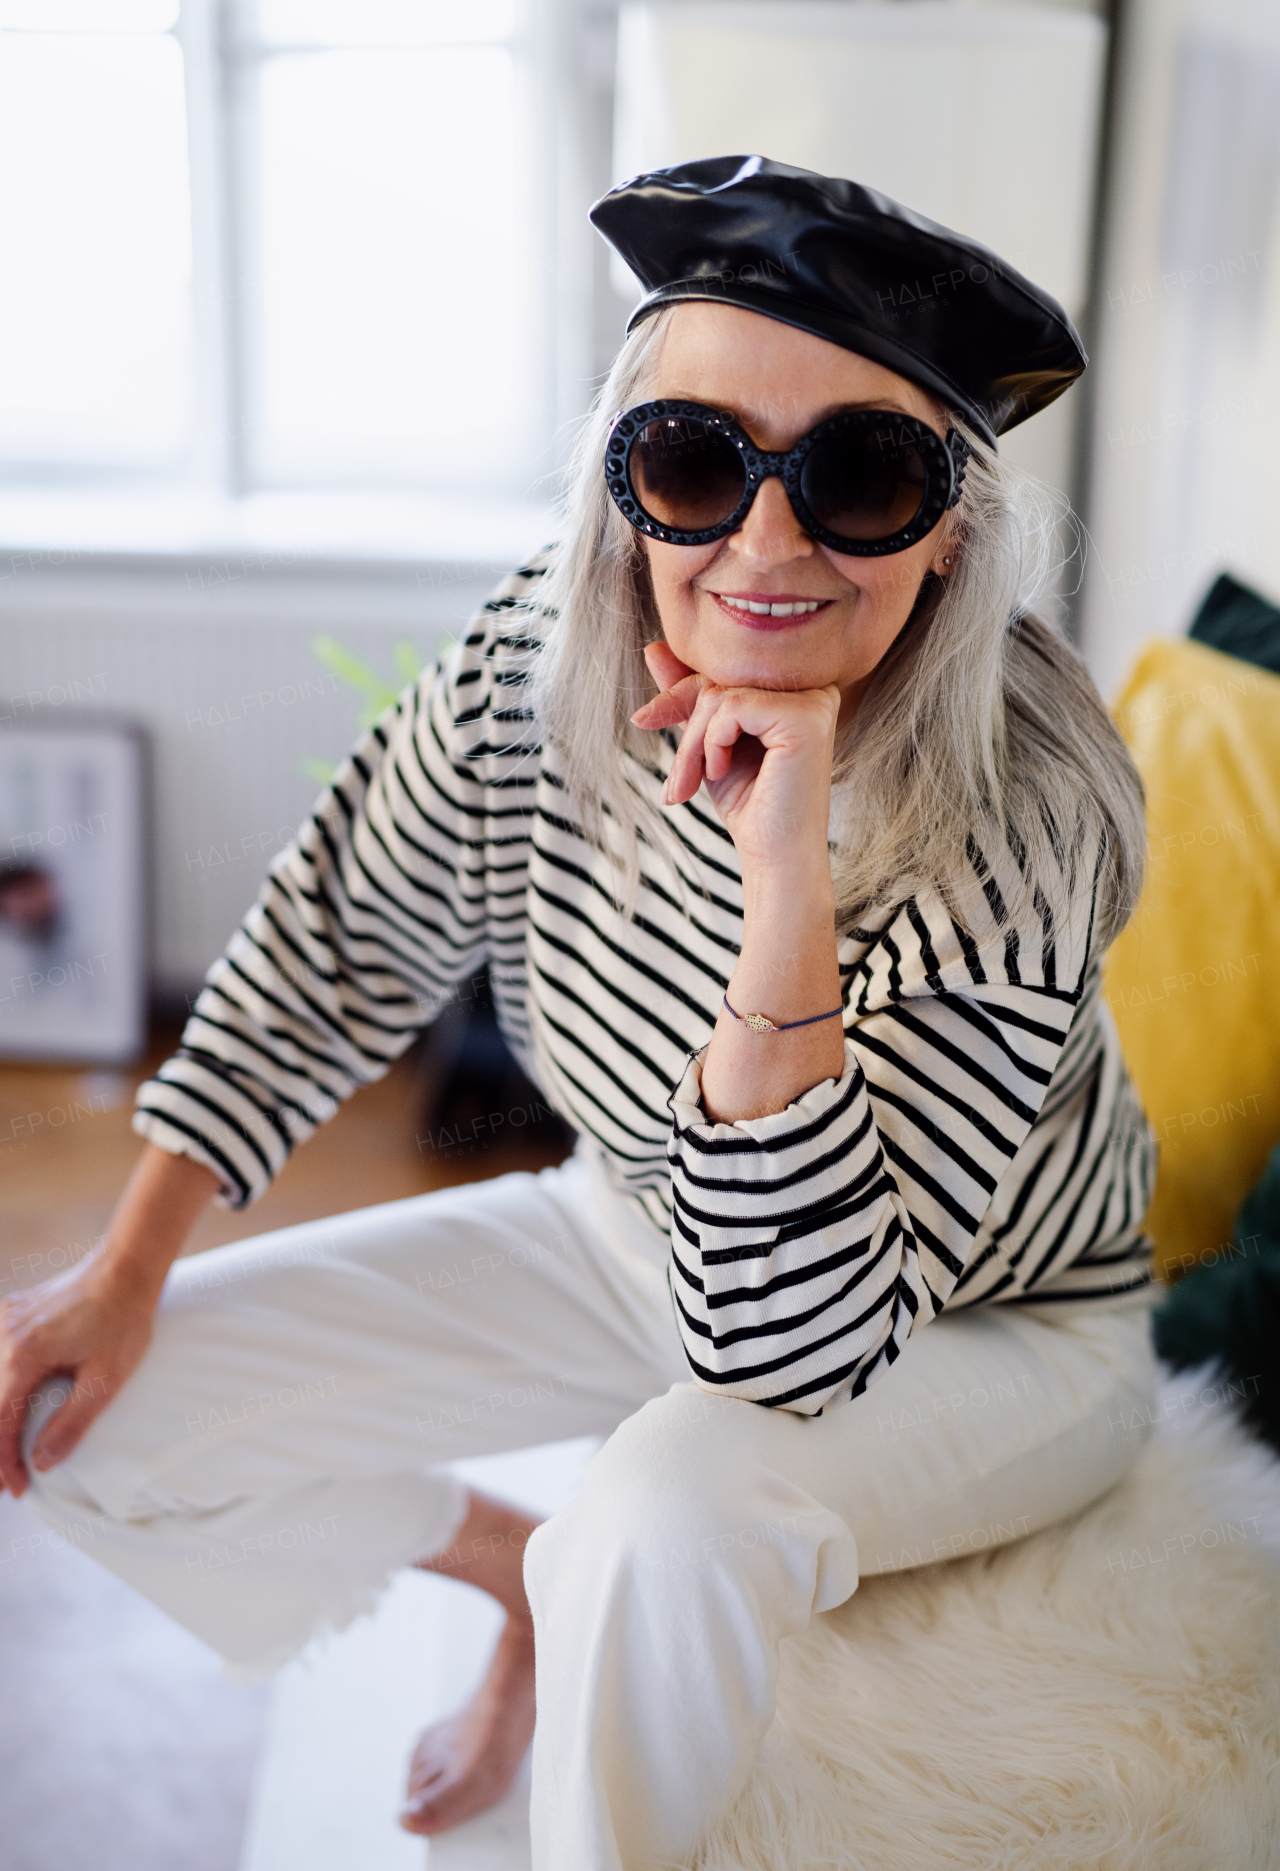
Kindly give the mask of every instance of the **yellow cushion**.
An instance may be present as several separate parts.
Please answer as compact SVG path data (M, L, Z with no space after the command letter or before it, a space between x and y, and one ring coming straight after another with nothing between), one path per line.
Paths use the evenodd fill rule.
M1165 1280L1224 1251L1238 1205L1260 1175L1280 1129L1280 677L1188 640L1155 640L1145 648L1115 708L1116 719L1141 771L1148 793L1148 874L1139 910L1108 956L1106 990L1130 1070L1161 1143L1160 1169L1147 1225L1155 1240L1157 1269Z

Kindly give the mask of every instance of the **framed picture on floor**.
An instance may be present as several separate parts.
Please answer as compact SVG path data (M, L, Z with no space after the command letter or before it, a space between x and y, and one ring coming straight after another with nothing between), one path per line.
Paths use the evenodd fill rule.
M85 716L52 725L19 723L0 705L0 770L0 1058L125 1063L142 1052L146 1034L147 910L143 742L129 725Z

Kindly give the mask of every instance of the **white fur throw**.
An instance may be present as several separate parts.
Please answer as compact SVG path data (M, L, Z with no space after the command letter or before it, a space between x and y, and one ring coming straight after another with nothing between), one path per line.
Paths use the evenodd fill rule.
M696 1858L697 1871L1274 1871L1280 1857L1280 1460L1240 1428L1207 1369L1165 1382L1154 1433L1127 1479L1079 1516L1007 1547L940 1565L865 1579L851 1600L784 1645L778 1712L753 1779Z

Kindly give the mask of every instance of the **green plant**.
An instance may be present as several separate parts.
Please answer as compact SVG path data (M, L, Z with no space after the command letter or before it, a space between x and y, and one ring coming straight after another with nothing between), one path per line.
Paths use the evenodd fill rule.
M402 640L393 645L392 658L397 681L388 683L377 671L335 639L321 634L312 640L311 648L318 661L334 675L341 684L364 700L357 724L361 731L367 730L396 699L404 687L415 680L425 666L425 660L411 640ZM337 765L311 756L302 760L301 769L308 778L322 786L330 785ZM441 658L455 639L447 634L436 643L436 659Z

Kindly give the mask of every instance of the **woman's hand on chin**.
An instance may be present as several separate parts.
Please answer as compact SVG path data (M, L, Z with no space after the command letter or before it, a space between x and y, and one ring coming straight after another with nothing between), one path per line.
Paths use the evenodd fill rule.
M768 870L788 871L818 855L826 867L832 760L841 696L838 687L788 690L719 685L683 663L663 640L645 646L646 663L662 692L631 717L644 730L686 724L666 785L663 802L672 806L693 798L703 782L744 863Z

